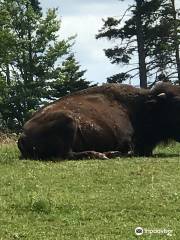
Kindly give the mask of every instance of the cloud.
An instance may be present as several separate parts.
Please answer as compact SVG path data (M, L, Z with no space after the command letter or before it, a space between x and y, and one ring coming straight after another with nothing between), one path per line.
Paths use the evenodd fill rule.
M44 9L46 9L54 7L58 7L63 16L67 16L68 15L72 16L77 15L85 15L88 13L92 15L97 15L108 14L111 12L113 15L116 11L117 15L128 7L128 4L133 2L133 0L127 0L123 1L117 0L92 0L88 1L82 0L75 0L77 1L71 0L62 0L59 2L56 0L41 0L42 5Z
M61 17L62 21L62 27L59 34L61 38L67 38L70 36L77 34L76 42L73 48L76 57L83 69L87 69L86 77L89 81L98 82L106 82L106 78L118 72L119 72L119 66L113 65L111 64L105 55L103 49L110 47L111 45L108 41L104 39L96 40L95 36L98 32L98 31L102 26L102 19L111 16L116 16L118 15L127 8L127 0L126 3L114 0L93 0L89 1L79 0L74 1L70 0L63 0L59 3L55 0L48 1L46 0L42 2L43 9L51 7L59 7L59 13Z
M83 69L87 69L86 77L91 81L96 82L105 82L107 77L113 74L115 70L118 71L118 67L111 64L105 55L103 49L107 48L110 46L109 42L104 39L100 40L95 40L95 36L102 25L101 17L97 16L89 15L82 15L81 17L77 16L67 16L62 19L62 28L59 35L63 38L66 38L77 33L76 44L75 42L74 48L75 54Z
M104 54L103 49L107 48L112 46L112 44L104 39L95 40L95 36L101 28L103 24L101 19L111 16L121 16L130 4L134 3L134 0L126 0L122 1L114 0L88 0L90 1L82 0L63 0L59 1L55 0L41 0L42 6L44 10L47 10L48 8L57 7L59 8L59 14L62 20L62 27L59 33L61 38L67 38L72 35L77 34L76 42L73 48L76 57L83 69L87 69L86 77L89 81L98 82L105 82L107 77L126 69L121 67L123 66L112 65ZM176 6L180 8L180 4L179 0L176 0Z

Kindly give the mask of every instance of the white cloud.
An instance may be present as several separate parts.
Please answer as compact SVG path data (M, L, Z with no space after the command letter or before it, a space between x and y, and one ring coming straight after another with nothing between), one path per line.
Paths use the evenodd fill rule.
M58 2L57 0L41 0L42 5L44 9L46 9L54 7L58 7L63 16L67 16L68 15L72 16L77 15L85 15L89 13L89 14L94 15L98 15L98 16L110 13L114 15L115 13L119 15L124 10L127 8L128 4L133 2L133 0L127 0L123 1L119 0L88 0L90 1L84 0L62 0Z
M111 16L121 16L126 9L128 8L129 4L135 2L132 0L126 0L122 1L114 0L88 0L90 1L82 0L63 0L59 1L55 0L41 0L42 6L45 11L47 8L58 7L59 9L59 14L62 19L62 27L60 33L60 38L67 38L72 35L77 34L76 42L73 49L78 60L83 69L87 69L86 77L89 81L98 82L105 82L106 78L122 70L122 66L112 65L104 54L103 49L110 47L112 43L110 43L104 39L96 40L95 36L98 32L98 31L102 26L102 19ZM180 8L180 1L176 0L176 6Z
M102 22L100 17L91 15L81 15L81 17L77 16L68 16L62 18L62 22L61 37L66 38L77 33L76 42L74 48L75 54L80 63L83 69L87 69L86 77L91 81L96 82L105 82L107 77L114 73L115 69L117 73L117 67L111 64L105 55L103 50L111 45L104 39L100 40L95 40L95 35L102 26Z
M60 33L60 38L67 38L72 35L77 34L76 42L73 48L75 52L76 57L80 63L83 69L87 69L86 77L89 81L98 82L106 82L106 78L118 72L119 70L119 66L113 65L111 64L105 55L103 49L108 48L111 44L104 39L98 40L95 39L95 35L99 32L98 31L102 26L102 19L111 16L120 16L127 7L129 2L133 0L127 0L122 2L117 0L90 0L92 1L78 0L75 1L71 0L62 0L58 3L57 0L46 0L42 2L43 9L55 7L59 7L59 13L62 19L62 27Z
M61 2L57 2L56 0L52 0L50 1L46 0L41 2L44 9L55 7L59 7L59 13L62 19L62 27L59 34L61 38L67 38L73 35L77 34L76 42L73 48L76 57L83 69L87 69L86 77L89 81L98 82L106 82L106 78L118 72L119 72L119 66L113 65L111 64L105 55L103 49L110 47L111 45L107 40L103 39L96 40L95 36L100 28L101 28L103 23L101 18L106 18L110 16L117 16L121 15L128 6L128 3L133 0L127 0L122 2L117 0L90 0L92 1L78 0L75 1L71 0L61 0Z

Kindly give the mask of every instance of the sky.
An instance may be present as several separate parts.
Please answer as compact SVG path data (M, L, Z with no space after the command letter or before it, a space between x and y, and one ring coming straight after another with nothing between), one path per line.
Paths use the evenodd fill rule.
M120 17L132 2L132 0L126 0L124 1L116 0L53 0L40 0L43 10L46 11L50 8L58 7L59 18L60 17L62 21L62 25L59 33L61 39L66 39L71 36L77 34L77 36L73 48L76 58L79 62L82 70L87 70L85 76L87 80L96 83L101 83L106 82L106 78L124 70L124 68L120 65L111 64L109 60L105 55L103 49L113 46L113 42L110 42L105 39L95 39L95 36L101 28L103 24L102 19L106 19L108 17ZM177 7L180 7L180 1L176 0Z

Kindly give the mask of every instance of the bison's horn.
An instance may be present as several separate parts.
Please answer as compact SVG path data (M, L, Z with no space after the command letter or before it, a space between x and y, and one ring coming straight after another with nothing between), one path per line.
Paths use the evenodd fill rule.
M166 98L166 94L165 93L161 93L157 95L158 98L165 99Z

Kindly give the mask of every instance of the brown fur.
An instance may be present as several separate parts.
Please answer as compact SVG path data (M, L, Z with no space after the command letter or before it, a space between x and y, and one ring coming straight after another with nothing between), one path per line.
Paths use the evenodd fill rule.
M28 158L38 158L45 159L53 157L64 158L106 158L129 153L139 155L151 155L153 149L159 142L171 139L180 140L180 101L178 102L180 95L180 87L169 85L171 84L158 84L151 90L138 89L128 85L112 84L107 84L100 87L95 87L84 90L65 97L37 111L34 115L24 126L23 133L19 140L18 145L23 157ZM167 109L172 112L171 118L167 117Z

